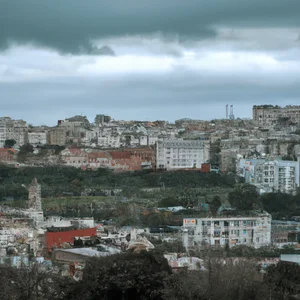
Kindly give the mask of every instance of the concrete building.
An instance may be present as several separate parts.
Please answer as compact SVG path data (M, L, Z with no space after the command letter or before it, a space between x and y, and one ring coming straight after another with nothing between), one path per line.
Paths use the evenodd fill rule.
M103 114L97 114L95 118L95 124L96 124L100 125L98 124L110 123L112 119L111 117Z
M34 146L39 145L44 145L48 143L48 139L47 132L45 131L36 132L38 131L31 131L33 132L28 132L28 143Z
M112 159L110 154L106 152L90 152L92 153L88 153L88 168L94 169L101 168L108 168L112 165L111 164Z
M194 140L172 139L161 141L156 142L156 168L169 169L194 168L201 168L201 165L206 162L209 158L209 141Z
M6 137L6 125L5 118L0 118L0 147L3 147L5 143Z
M22 120L14 120L9 117L4 117L0 118L0 147L4 147L5 140L15 140L16 142L16 146L21 146L27 143L28 143L28 130L26 122Z
M288 121L292 123L299 123L300 121L300 106L291 106L291 105L284 107L269 105L262 105L258 106L253 106L253 119L258 125L265 126L270 126L278 124Z
M227 246L232 247L238 245L245 245L257 248L267 246L271 244L271 215L265 212L253 213L253 216L247 216L243 217L239 216L224 217L206 218L189 218L183 219L184 243L187 247L195 245Z
M34 178L31 184L28 188L29 195L28 196L28 208L25 212L25 213L29 218L33 220L35 225L39 227L43 226L44 222L44 216L42 208L41 193L41 186L38 182L36 178Z
M84 151L84 149L76 148L74 147L70 147L61 151L61 155L62 161L64 161L67 166L71 166L79 168L87 167L88 165L88 152Z
M81 141L85 139L87 132L91 128L90 124L88 120L85 116L81 116L77 115L67 119L58 121L58 127L64 130L66 134L66 142L73 143L81 143Z
M106 136L102 136L98 137L98 145L104 148L119 148L121 146L120 137L119 135L104 135Z
M258 189L261 194L266 193L276 192L289 193L291 194L296 192L296 188L300 186L300 160L298 157L298 161L269 160L265 159L242 159L238 161L237 172L240 176L245 178L246 183L254 184Z
M56 128L52 128L49 133L49 142L51 145L55 145L64 146L66 143L66 132L65 128L55 127Z

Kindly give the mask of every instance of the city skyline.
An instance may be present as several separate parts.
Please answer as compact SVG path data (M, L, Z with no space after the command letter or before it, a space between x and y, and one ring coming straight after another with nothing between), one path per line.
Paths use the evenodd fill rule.
M2 1L1 8L4 17L0 18L0 94L2 115L8 115L16 119L30 120L33 125L44 124L51 125L57 121L81 113L91 119L96 113L104 113L112 116L116 119L167 120L172 122L177 119L186 118L210 120L225 117L225 104L234 105L235 117L251 118L253 104L299 105L300 61L300 2L295 0L283 1L278 0L272 1L272 5L258 1L191 1L185 4L181 1L169 0L155 4L132 0L110 3L92 0L87 3L70 1L29 1Z

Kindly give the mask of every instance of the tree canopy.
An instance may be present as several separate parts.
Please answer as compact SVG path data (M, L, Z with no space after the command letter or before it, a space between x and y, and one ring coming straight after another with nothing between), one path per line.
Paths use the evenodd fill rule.
M249 210L253 209L258 208L260 207L259 194L257 191L255 186L250 184L239 184L237 185L236 185L233 191L229 193L228 197L229 203L230 201L231 206L239 210Z
M162 299L162 291L165 277L171 273L167 260L162 256L149 252L143 251L140 253L127 253L109 256L97 259L94 258L88 261L83 274L83 280L78 284L74 288L66 297L68 299L92 300L101 299L123 300L124 299L153 299L157 300Z

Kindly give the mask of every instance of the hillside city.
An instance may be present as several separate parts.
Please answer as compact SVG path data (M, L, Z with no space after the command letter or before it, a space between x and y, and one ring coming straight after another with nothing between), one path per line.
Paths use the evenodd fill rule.
M7 116L0 118L0 262L3 278L11 276L16 283L0 292L0 298L5 299L6 295L14 295L15 299L26 293L28 299L268 299L295 299L299 296L300 230L300 106L280 106L267 105L253 106L252 119L242 119L235 116L233 105L225 105L224 118L207 121L184 118L171 123L166 121L130 121L114 120L111 116L97 114L91 123L86 116L78 115L57 122L55 126L32 126L29 121L15 120ZM106 286L107 280L123 282L117 291L124 296L114 296L115 288ZM189 282L198 279L202 286L189 288ZM217 284L223 292L213 291ZM143 290L134 290L137 283ZM123 272L128 269L131 276Z

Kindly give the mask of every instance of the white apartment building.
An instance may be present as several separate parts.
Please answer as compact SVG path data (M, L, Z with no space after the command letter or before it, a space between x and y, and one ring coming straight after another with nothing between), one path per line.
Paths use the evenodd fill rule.
M227 245L231 247L238 245L245 245L257 248L267 246L271 244L271 215L265 212L261 212L259 213L253 213L253 216L249 217L243 217L239 216L210 218L189 218L183 219L183 226L184 236L183 234L184 244L188 247L198 245L225 246Z
M42 131L38 132L28 132L28 143L35 146L36 145L44 145L48 143L47 134L47 132L45 131Z
M5 118L0 118L0 148L2 148L4 146L6 138L6 125Z
M0 118L0 147L4 147L5 140L15 140L17 146L21 146L27 143L28 141L28 128L26 122L27 121L19 120L14 120L9 117L4 117Z
M256 185L258 189L261 194L266 193L276 192L289 193L291 194L296 192L296 188L300 186L300 161L299 157L297 161L272 160L272 161L260 159L254 160L256 159L246 160L244 159L239 161L238 171L240 176L244 177L246 182L252 184Z
M158 140L158 136L153 136L149 135L148 138L148 146L155 145Z
M170 139L156 142L156 162L157 168L173 169L188 168L201 168L201 165L206 162L209 158L209 142L206 141L196 140Z
M98 137L98 145L104 148L119 148L121 146L120 137L119 135L108 135L106 136L102 136Z

